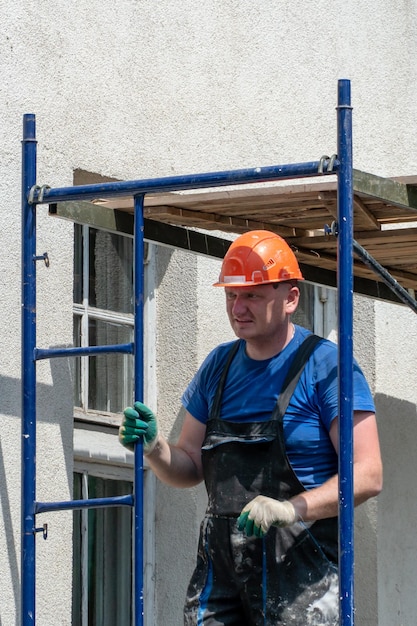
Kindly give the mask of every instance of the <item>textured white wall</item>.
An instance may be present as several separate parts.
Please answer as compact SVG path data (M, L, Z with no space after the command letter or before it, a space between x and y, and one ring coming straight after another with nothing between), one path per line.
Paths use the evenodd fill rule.
M125 179L310 160L336 151L336 82L339 77L352 79L355 167L386 176L417 173L416 94L416 3L404 1L308 3L266 0L260 3L225 0L171 2L79 0L69 4L40 0L35 3L1 0L2 32L0 39L0 84L1 146L0 173L2 254L0 302L4 322L0 329L1 355L0 365L2 429L0 455L1 512L5 531L0 539L0 568L2 575L1 623L14 624L19 595L20 386L20 146L22 113L36 112L39 142L39 182L59 187L71 184L74 167ZM166 273L160 278L158 339L159 402L166 432L178 431L178 397L208 348L215 344L222 314L221 296L205 288L214 276L205 262L177 254L166 262ZM398 454L405 469L413 473L412 456L402 454L403 438L412 446L415 404L413 331L416 322L413 316L398 317L398 309L377 307L377 327L375 389L380 398L387 469L392 471ZM69 365L59 362L39 365L39 496L48 500L67 496L71 479L71 387ZM39 265L39 346L72 342L71 225L49 219L39 210L39 253L48 250L52 261L48 270ZM71 534L71 515L67 513L47 517L52 529L47 542L37 541L44 575L39 586L38 623L50 626L59 610L61 624L70 623L71 575L69 545ZM416 600L406 573L393 588L391 570L396 575L402 560L416 548L404 514L402 518L404 545L387 555L388 535L397 522L377 513L382 524L380 601L387 624L394 625L397 613L387 599L397 592L409 612ZM157 575L164 621L168 614L178 623L182 599L174 598L164 563L173 559L168 518L160 498ZM178 549L188 552L181 587L194 560L196 512L201 510L201 496L180 494L184 506L174 509L176 517L187 516L177 527ZM393 449L390 442L391 407L403 399L408 409ZM380 502L394 513L388 502L403 481L404 473L387 473L388 486ZM372 350L364 355L372 361Z
M417 320L415 314L404 307L394 307L379 302L376 306L376 338L377 348L376 371L376 398L384 462L384 490L379 499L379 507L382 513L379 517L378 532L378 573L380 589L380 625L385 626L398 626L415 623L416 599L413 588L416 571L417 544L414 523L417 513L417 490L414 479L416 472L415 442L417 437L416 400L417 378L415 365L417 357Z

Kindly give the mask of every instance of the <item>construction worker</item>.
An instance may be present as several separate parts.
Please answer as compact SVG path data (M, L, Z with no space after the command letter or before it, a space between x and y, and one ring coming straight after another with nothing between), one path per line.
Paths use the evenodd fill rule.
M209 354L181 398L186 414L177 445L169 444L158 430L156 417L150 409L140 402L125 410L119 436L122 444L131 448L142 436L148 463L160 480L177 487L190 487L204 480L208 495L207 511L202 524L196 567L189 585L184 612L184 625L214 626L337 625L339 611L337 555L338 547L337 515L338 511L338 417L337 347L329 341L317 337L290 320L299 302L299 281L303 280L295 255L283 239L270 231L251 231L237 238L226 253L216 287L224 287L229 322L239 340L220 345ZM363 374L355 361L353 368L354 390L354 499L356 505L379 493L382 486L382 468L373 399Z

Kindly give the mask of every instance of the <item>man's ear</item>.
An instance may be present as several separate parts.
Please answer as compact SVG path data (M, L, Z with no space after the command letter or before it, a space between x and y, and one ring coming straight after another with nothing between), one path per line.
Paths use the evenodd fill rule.
M292 314L290 313L294 313L297 308L299 301L300 295L300 291L298 286L293 286L289 289L287 297L287 313Z

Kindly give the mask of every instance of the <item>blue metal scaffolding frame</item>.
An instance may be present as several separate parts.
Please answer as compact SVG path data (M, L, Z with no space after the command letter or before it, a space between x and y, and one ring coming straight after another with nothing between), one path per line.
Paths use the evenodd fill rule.
M22 435L21 576L21 613L23 626L34 625L36 618L36 533L44 532L44 527L37 527L36 515L49 511L117 506L134 507L134 625L142 626L144 615L143 586L143 445L136 445L134 459L134 494L108 498L45 503L36 501L36 362L41 359L115 352L134 354L134 379L135 399L142 400L144 388L143 358L144 254L144 228L143 207L145 194L166 191L187 190L337 174L338 202L337 240L338 254L339 407L339 554L340 626L354 626L354 539L353 526L354 512L352 463L353 447L352 365L353 353L353 186L351 89L349 79L338 80L337 133L337 157L313 162L188 175L154 179L86 185L66 188L52 188L36 185L37 157L36 122L34 114L25 114L23 120L22 163ZM134 340L132 344L61 349L41 349L36 346L36 262L42 258L36 255L36 208L38 204L114 197L131 195L134 199Z

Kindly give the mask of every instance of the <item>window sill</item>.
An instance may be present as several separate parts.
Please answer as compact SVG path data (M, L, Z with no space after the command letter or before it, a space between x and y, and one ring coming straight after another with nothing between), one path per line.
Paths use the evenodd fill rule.
M86 411L80 407L74 407L74 420L79 422L83 422L93 424L107 426L119 427L121 423L122 415L122 411L119 413L113 413L101 411L90 410Z

